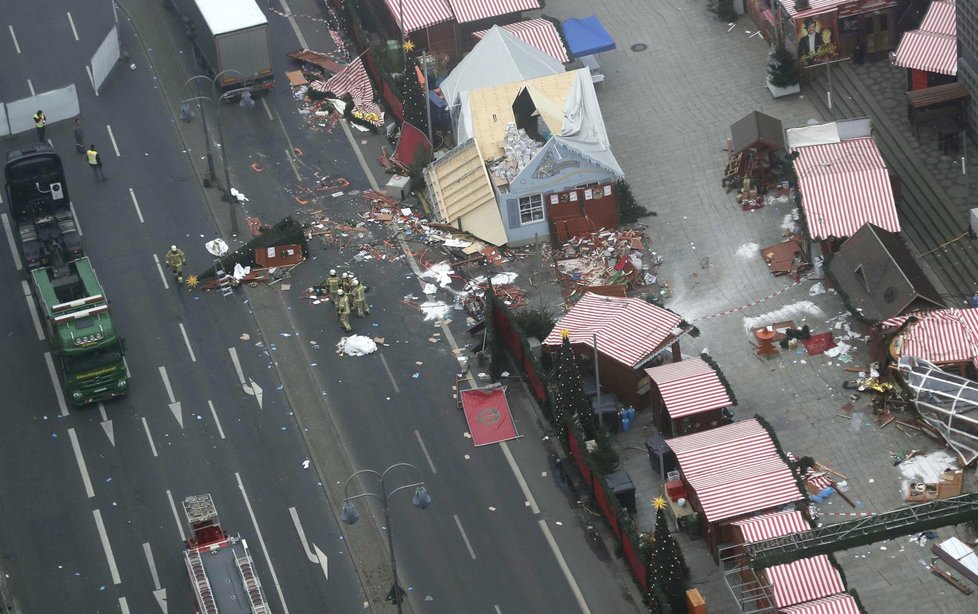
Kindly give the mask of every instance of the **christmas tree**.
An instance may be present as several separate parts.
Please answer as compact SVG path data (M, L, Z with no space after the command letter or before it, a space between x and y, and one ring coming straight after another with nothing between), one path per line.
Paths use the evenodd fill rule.
M658 496L653 502L656 512L656 522L651 557L651 586L653 594L658 593L666 602L673 613L686 612L686 581L690 575L682 552L669 530L665 516L666 500Z
M768 69L768 80L772 86L780 88L785 88L796 85L800 82L800 71L795 57L785 46L783 42L780 42L770 50Z
M570 342L570 330L561 329L562 345L557 355L556 376L556 389L553 395L553 402L555 417L558 424L554 425L562 437L565 433L567 419L576 420L583 430L586 439L593 439L595 435L595 421L592 407L584 391L583 383L574 352Z
M403 73L401 91L401 98L404 114L404 120L417 128L424 134L428 134L427 113L428 96L419 80L419 72L416 59L410 52L415 49L411 40L405 42L404 48L407 53L407 62Z

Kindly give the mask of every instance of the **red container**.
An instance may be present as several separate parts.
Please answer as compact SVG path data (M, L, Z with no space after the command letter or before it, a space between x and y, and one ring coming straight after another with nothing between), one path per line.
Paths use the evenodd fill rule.
M672 501L676 501L677 499L686 497L686 492L684 484L681 480L677 480L673 481L666 482L666 490L667 494Z

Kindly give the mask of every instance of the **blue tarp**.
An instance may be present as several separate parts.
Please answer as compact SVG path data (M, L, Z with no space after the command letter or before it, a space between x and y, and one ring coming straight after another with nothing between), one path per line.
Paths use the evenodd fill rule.
M615 49L615 42L595 15L581 19L569 19L562 22L561 27L563 34L568 46L571 58L594 54Z

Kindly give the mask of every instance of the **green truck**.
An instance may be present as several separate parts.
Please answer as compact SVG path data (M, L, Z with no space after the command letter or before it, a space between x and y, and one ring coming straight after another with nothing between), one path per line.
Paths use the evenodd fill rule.
M128 375L124 362L125 344L116 332L110 316L108 302L89 259L83 257L71 261L62 267L46 267L34 269L31 273L35 295L46 325L46 331L57 358L67 399L76 406L107 400L125 395L128 391Z

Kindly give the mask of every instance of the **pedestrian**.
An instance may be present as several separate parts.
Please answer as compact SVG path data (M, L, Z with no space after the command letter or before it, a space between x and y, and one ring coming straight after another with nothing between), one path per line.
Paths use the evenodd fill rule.
M92 143L86 153L88 163L93 170L97 182L106 181L107 179L104 174L102 168L102 162L99 154L96 149L95 145Z
M186 261L184 252L175 245L171 245L170 249L165 255L165 261L168 267L172 269L178 285L183 283L182 271Z
M73 131L76 149L77 153L81 154L85 153L84 142L84 133L80 123L80 119L76 118L74 124Z
M349 320L350 312L351 312L350 307L349 296L341 289L337 291L336 308L337 317L344 329L344 330L348 332L352 330Z
M369 307L365 299L365 287L360 283L358 279L354 278L352 280L352 287L353 307L356 313L357 317L362 317L366 314L370 313Z
M38 138L39 142L45 142L45 132L46 118L42 110L38 110L36 114L33 117Z
M340 288L340 281L338 277L335 269L331 269L328 276L326 284L327 284L328 291L332 299L335 300L337 296L337 293Z

